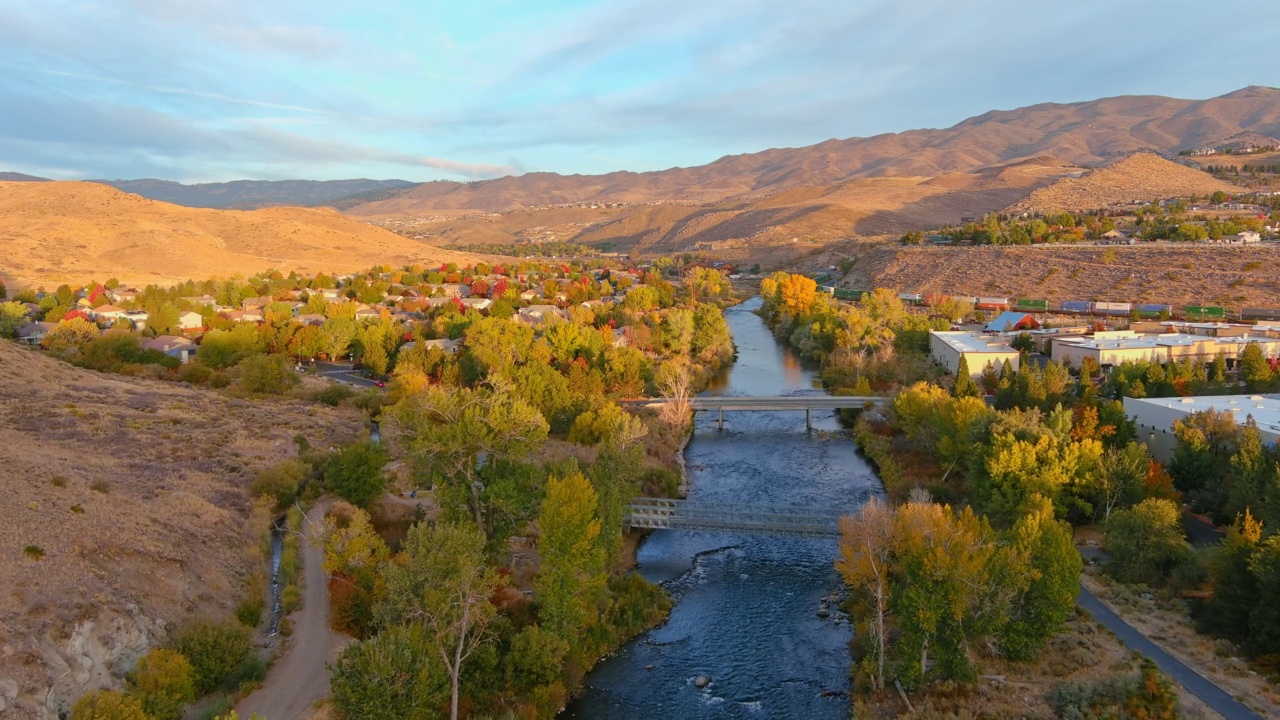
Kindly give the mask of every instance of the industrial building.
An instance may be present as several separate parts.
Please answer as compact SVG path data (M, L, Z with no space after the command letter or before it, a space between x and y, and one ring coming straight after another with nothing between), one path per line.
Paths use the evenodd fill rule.
M1138 439L1146 442L1154 457L1162 462L1171 460L1176 440L1173 433L1173 423L1194 413L1210 409L1231 413L1241 425L1251 416L1256 424L1264 444L1273 444L1280 440L1280 398L1257 395L1226 395L1220 396L1157 398L1124 398L1123 402L1126 414L1135 420L1138 430Z
M1247 336L1221 337L1175 333L1152 335L1142 335L1129 331L1107 331L1085 336L1053 336L1049 345L1049 353L1053 360L1061 363L1068 362L1074 367L1080 367L1085 358L1090 358L1100 366L1115 366L1127 361L1138 362L1147 361L1161 363L1186 359L1212 360L1220 353L1233 363L1250 343L1257 343L1264 357L1273 358L1280 356L1280 338Z
M930 353L934 360L954 375L958 370L961 356L965 357L971 374L976 378L989 363L998 370L1006 360L1010 362L1013 369L1018 370L1020 356L1019 352L1011 347L1005 339L977 333L954 331L930 331Z

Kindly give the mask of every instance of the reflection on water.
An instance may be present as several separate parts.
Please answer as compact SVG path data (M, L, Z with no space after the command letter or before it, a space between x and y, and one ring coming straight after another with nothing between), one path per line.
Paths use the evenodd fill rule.
M656 531L639 547L639 571L653 581L664 583L677 602L667 623L625 646L618 655L604 661L587 677L587 691L564 712L566 718L722 718L755 717L847 718L849 624L837 613L825 620L816 616L823 598L842 590L832 566L837 544L832 540L744 536L721 532ZM726 430L718 430L713 412L697 419L695 433L685 454L690 476L690 498L709 501L798 506L841 504L853 510L882 487L832 412L813 411L814 432L806 432L803 412L726 412ZM717 378L708 393L744 396L817 394L814 373L775 341L762 320L751 312L761 306L758 297L725 313L739 352L737 361ZM712 682L700 690L694 682L702 674Z

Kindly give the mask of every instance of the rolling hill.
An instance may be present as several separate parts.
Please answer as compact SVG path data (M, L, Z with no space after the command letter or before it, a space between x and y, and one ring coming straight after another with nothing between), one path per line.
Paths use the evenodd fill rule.
M327 181L295 180L273 181L257 181L243 180L227 182L187 184L155 179L132 180L97 180L93 181L148 198L188 207L228 209L253 209L282 205L312 206L359 194L412 187L416 184L402 180L376 180L362 179Z
M467 209L495 212L564 203L585 202L685 202L706 203L747 198L792 188L829 186L861 178L898 176L927 177L963 173L1046 155L1074 165L1095 166L1136 151L1145 150L1172 155L1185 148L1199 147L1245 132L1274 136L1280 132L1280 89L1251 87L1207 100L1186 100L1155 96L1124 96L1070 104L1047 103L1014 110L987 112L946 129L928 129L825 142L802 148L773 149L756 153L724 157L707 165L644 173L618 172L595 176L536 173L471 183L427 182L386 197L345 207L348 213L360 217L418 214L433 211Z
M1219 190L1229 193L1238 192L1243 189L1218 179L1207 173L1170 161L1151 153L1134 154L1077 178L1064 178L1034 192L1010 206L1007 211L1036 213L1090 210L1134 200L1144 201L1157 198L1198 195L1207 196Z
M362 417L351 411L295 400L249 401L177 383L106 374L80 369L0 339L0 488L6 507L0 535L0 717L16 719L64 717L70 703L89 689L120 685L121 677L149 647L164 642L171 628L194 614L226 618L244 591L244 580L256 561L246 551L257 547L248 489L257 471L294 455L294 436L301 434L319 447L355 440L363 430Z
M196 209L150 200L95 183L73 182L0 183L0 244L6 251L0 262L0 275L17 280L16 284L54 284L112 277L129 284L165 283L260 272L271 269L304 273L356 271L377 264L469 262L472 256L444 250L351 219L327 208L276 207L252 211Z
M49 182L49 179L15 172L0 172L0 182Z

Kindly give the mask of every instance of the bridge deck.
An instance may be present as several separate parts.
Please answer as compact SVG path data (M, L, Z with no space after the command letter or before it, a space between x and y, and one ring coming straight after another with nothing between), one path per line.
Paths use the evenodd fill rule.
M815 537L839 537L839 514L828 507L816 508L795 508L652 498L637 498L628 507L622 525L633 528L718 530L754 534L770 534Z
M860 409L866 407L868 403L878 405L887 402L888 398L881 396L822 396L758 397L702 396L691 399L691 406L695 411L702 410L744 411L749 410L800 410L833 409Z

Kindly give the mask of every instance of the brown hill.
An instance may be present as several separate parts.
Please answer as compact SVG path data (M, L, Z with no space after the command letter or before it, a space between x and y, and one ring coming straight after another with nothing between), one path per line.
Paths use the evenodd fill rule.
M225 617L244 591L243 581L254 565L245 548L258 547L250 522L249 486L256 471L292 455L298 433L320 447L356 438L363 427L358 416L303 401L245 401L179 384L106 375L77 368L0 340L0 493L4 498L4 521L0 528L0 716L17 719L55 717L87 689L118 683L140 654L166 638L168 628L195 613Z
M43 183L0 183L0 244L5 250L0 272L21 282L53 284L115 277L125 283L164 283L277 269L304 273L356 271L377 264L433 263L470 260L465 254L446 251L352 220L332 210L282 207L251 211L193 209L150 200L95 183L47 182Z
M1179 164L1150 153L1136 153L1078 178L1065 178L1038 190L1007 208L1011 212L1039 212L1091 210L1130 201L1179 196L1208 195L1220 190L1230 193L1243 189L1218 179L1202 171Z
M362 217L420 213L448 209L499 211L553 204L587 201L648 202L685 201L703 203L761 195L790 188L827 186L859 178L883 176L936 176L948 173L968 173L977 169L1045 155L1078 165L1096 165L1140 149L1172 154L1187 147L1197 147L1246 131L1273 136L1280 132L1280 89L1252 87L1201 102L1155 96L1126 96L1069 104L1047 103L1009 111L992 111L945 129L929 129L843 140L829 140L810 147L779 149L722 158L707 165L645 173L619 172L596 176L538 173L471 183L436 182L420 185L391 197L350 207L347 212Z
M1280 249L1270 246L1196 247L1160 244L1131 247L992 246L972 247L879 247L863 255L841 285L854 288L886 287L905 292L1127 302L1221 305L1234 308L1249 307L1280 308Z

